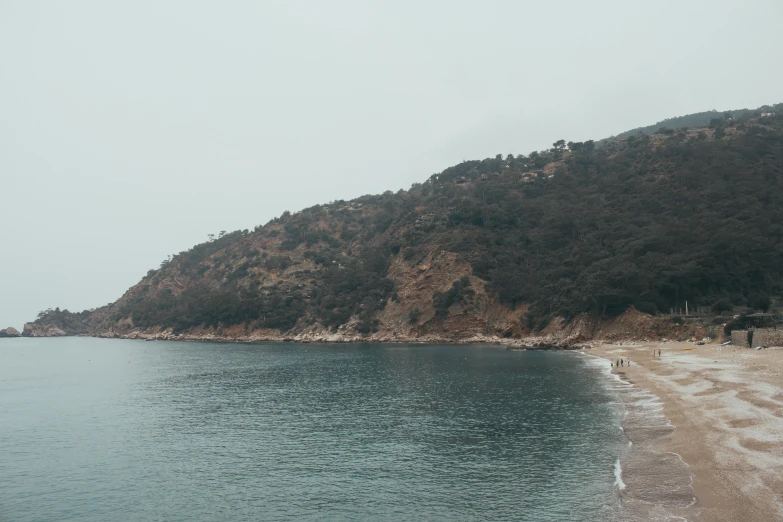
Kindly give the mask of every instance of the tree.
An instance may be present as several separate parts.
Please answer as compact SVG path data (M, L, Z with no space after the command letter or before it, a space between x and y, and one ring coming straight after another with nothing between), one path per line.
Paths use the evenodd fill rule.
M563 152L566 146L566 141L561 139L554 143L553 144L552 155L554 160L558 160L562 158Z
M721 313L725 311L729 311L733 310L733 305L729 299L724 298L715 302L711 305L711 309L713 313Z

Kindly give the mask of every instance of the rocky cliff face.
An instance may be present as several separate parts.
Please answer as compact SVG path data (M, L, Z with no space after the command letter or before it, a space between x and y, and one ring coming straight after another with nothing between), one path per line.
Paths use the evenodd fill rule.
M16 329L12 327L8 327L8 328L1 330L0 331L0 338L9 337L20 337L21 334Z
M69 333L59 327L49 324L27 323L24 326L23 331L21 335L25 337L56 337L69 335Z
M59 321L56 325L48 315L25 325L23 335L34 337L73 335L91 335L110 338L255 342L262 341L325 342L406 342L501 343L514 347L563 348L583 346L591 340L616 341L623 340L700 339L706 336L720 337L720 326L710 326L700 322L681 322L667 316L655 316L630 309L617 317L603 317L593 314L581 314L573 319L555 318L542 330L534 330L525 322L526 304L511 308L485 289L486 282L470 274L470 267L453 253L443 252L426 256L421 263L409 263L400 258L391 263L388 272L397 292L376 315L374 332L359 332L359 320L355 317L333 329L316 322L300 321L289 330L266 328L260 323L201 325L183 328L161 325L143 326L135 324L132 316L123 315L123 311L134 295L167 291L159 288L145 290L136 285L114 304L94 311L83 320ZM446 294L453 288L454 280L468 279L472 294L469 299L453 302L444 310L439 310L433 296ZM275 280L296 279L299 268L292 274L285 271L276 275ZM159 285L171 285L169 280L161 280Z
M96 331L97 319L100 314L96 314L92 311L88 311L73 313L67 310L61 310L58 308L42 312L36 320L25 324L23 329L22 336L29 337L47 337L71 335L90 335ZM101 308L104 312L111 308L109 306Z

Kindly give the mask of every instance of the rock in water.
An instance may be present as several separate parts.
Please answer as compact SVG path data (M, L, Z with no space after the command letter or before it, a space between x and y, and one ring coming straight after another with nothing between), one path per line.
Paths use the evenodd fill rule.
M7 337L20 337L21 335L19 331L12 327L8 327L8 328L1 330L0 331L0 338Z
M26 323L21 335L25 337L49 337L68 336L67 332L56 326L50 325L42 325L34 323Z

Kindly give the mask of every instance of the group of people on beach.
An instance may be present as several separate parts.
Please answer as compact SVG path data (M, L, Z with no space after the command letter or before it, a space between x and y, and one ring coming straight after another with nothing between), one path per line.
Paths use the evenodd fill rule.
M617 361L609 361L609 364L614 368L618 368L632 365L631 364L631 358L629 357L625 359L617 359ZM661 355L661 350L662 349L658 348L658 357L662 356ZM653 348L653 358L655 358L655 348Z
M610 361L611 367L622 367L626 366L630 367L631 363L630 358L626 358L625 360L621 358L616 361ZM660 359L661 355L661 350L659 347L657 351L657 355ZM656 356L656 350L653 348L653 358L657 357Z

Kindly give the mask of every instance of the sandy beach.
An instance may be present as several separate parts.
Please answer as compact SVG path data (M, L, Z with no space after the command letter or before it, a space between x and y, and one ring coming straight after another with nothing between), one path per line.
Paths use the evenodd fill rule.
M783 520L783 349L774 348L759 350L713 344L697 346L693 343L596 344L587 354L615 361L620 358L631 358L631 365L611 370L631 392L625 394L633 404L629 411L644 415L634 424L634 413L629 417L626 432L633 445L641 444L634 458L632 450L623 466L624 480L628 485L623 494L625 502L645 502L652 519L654 513L665 513L697 521L760 521Z

